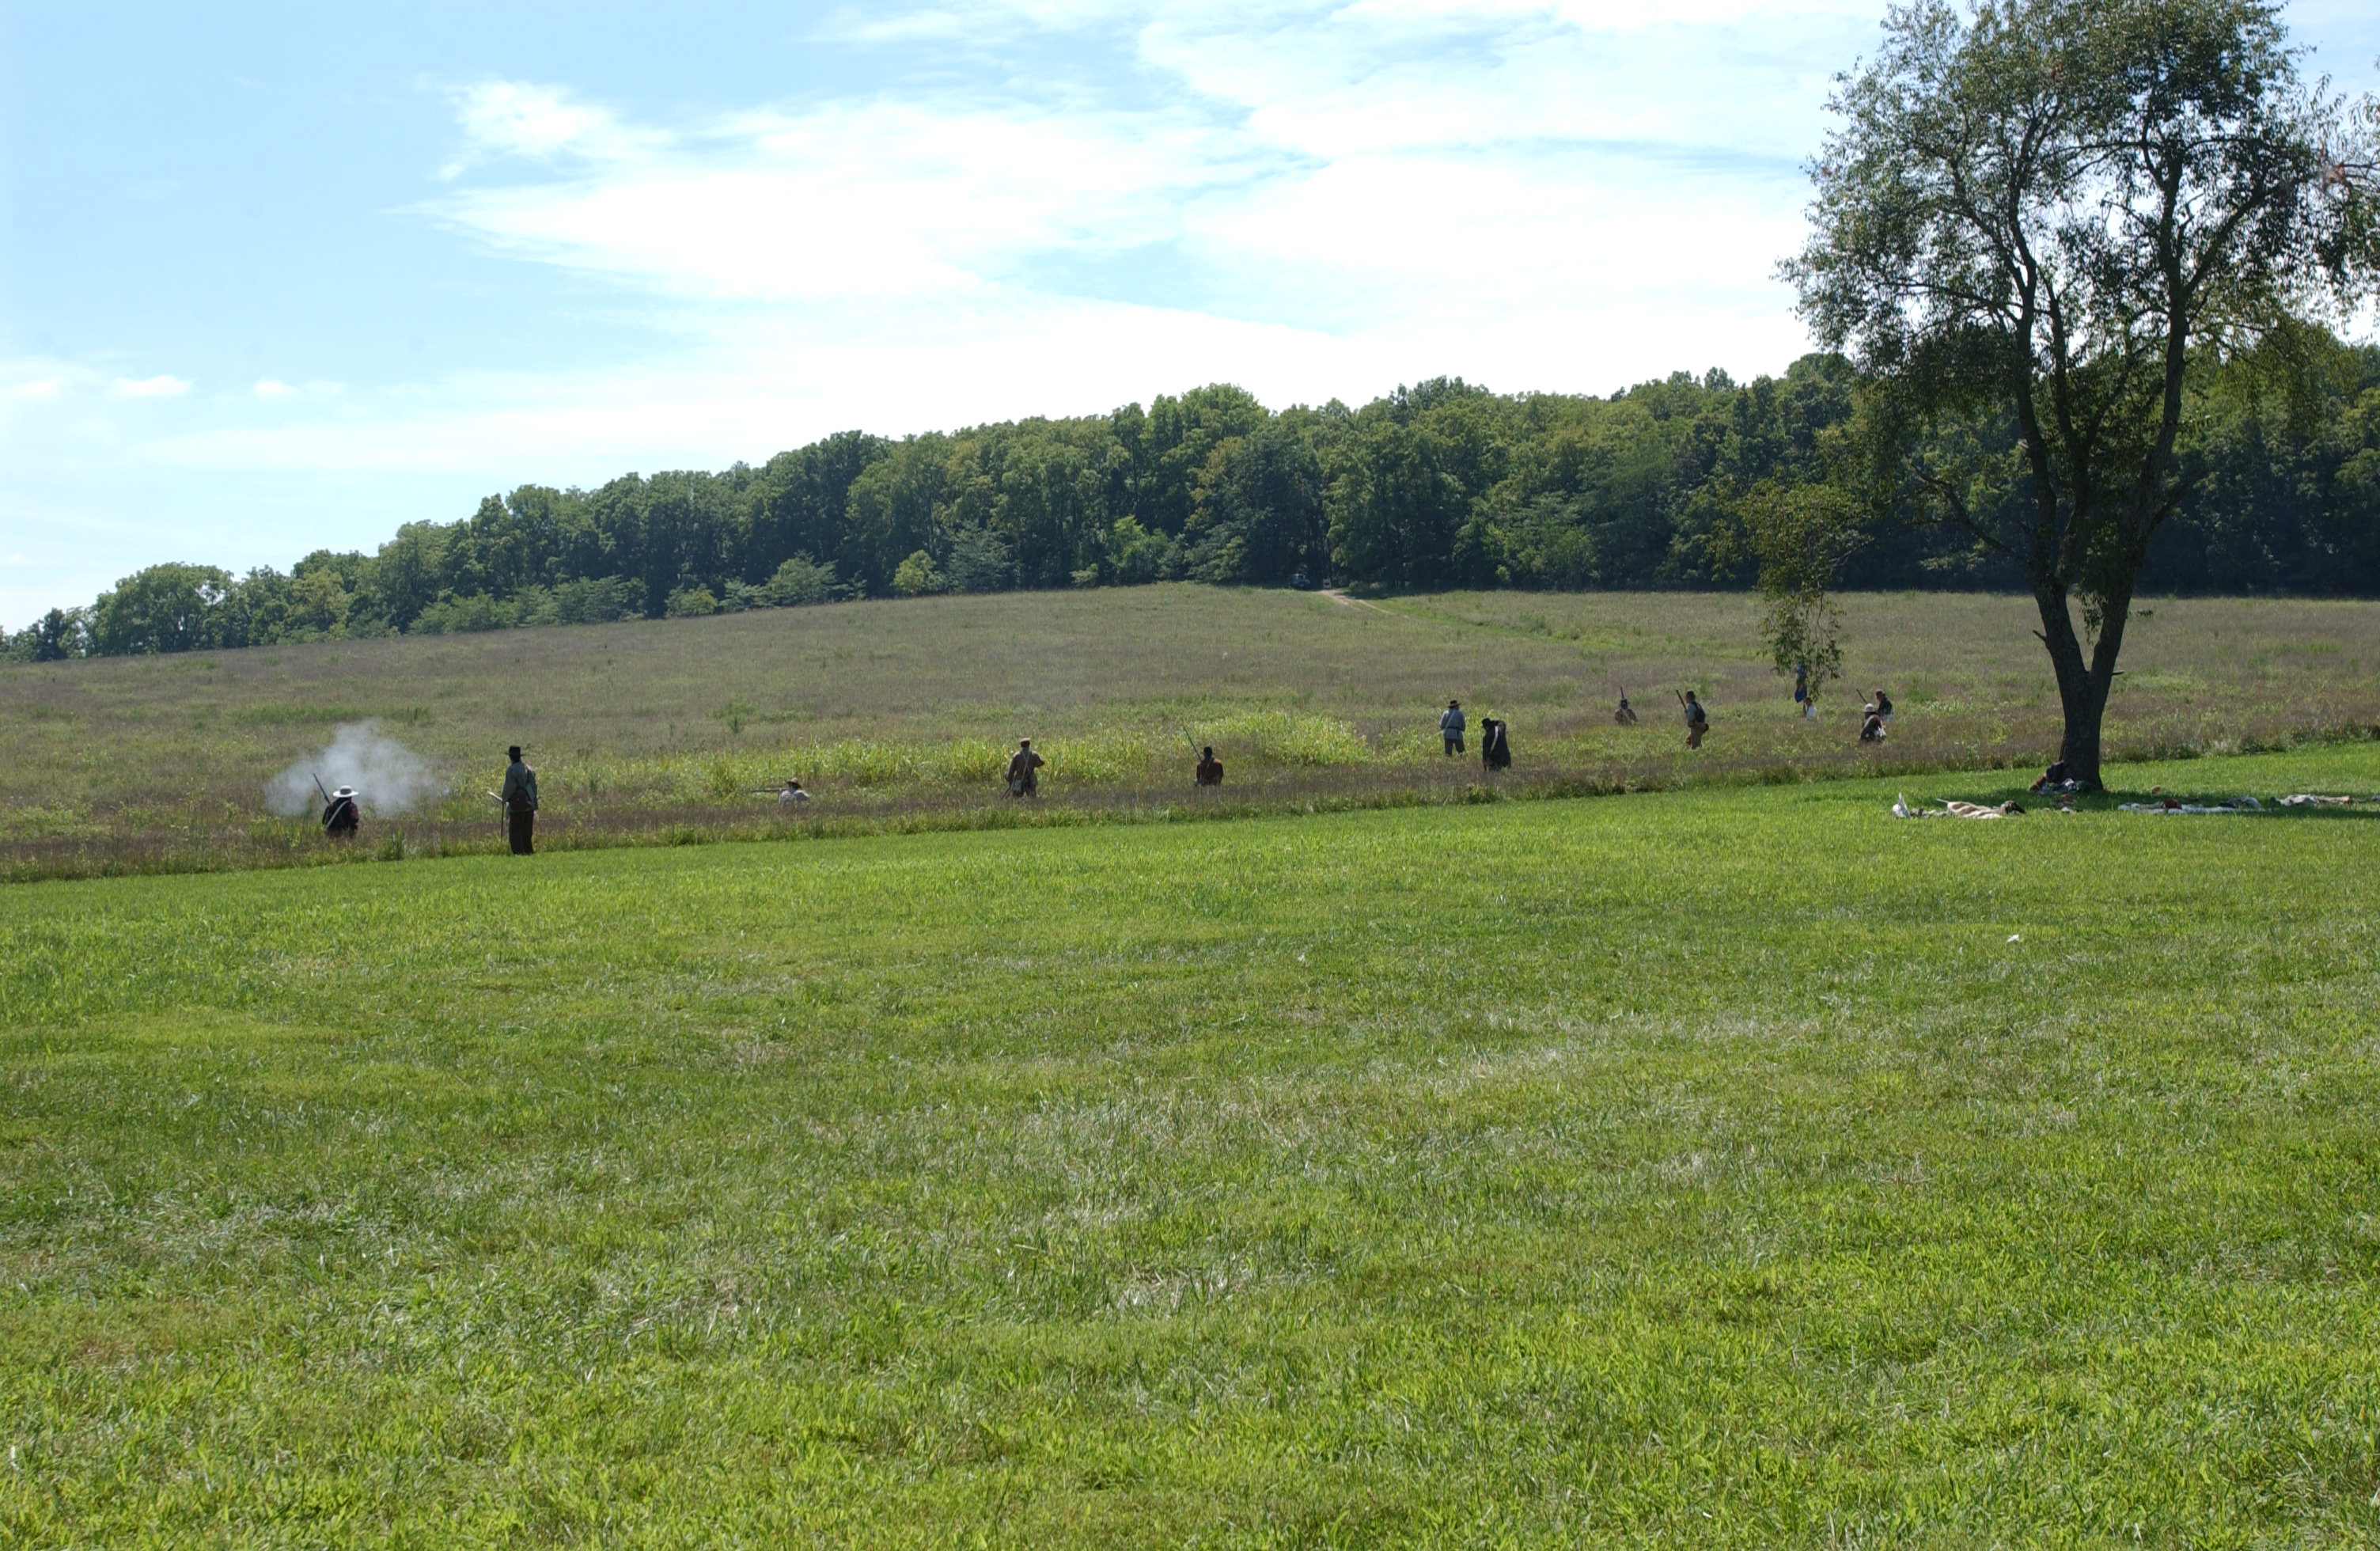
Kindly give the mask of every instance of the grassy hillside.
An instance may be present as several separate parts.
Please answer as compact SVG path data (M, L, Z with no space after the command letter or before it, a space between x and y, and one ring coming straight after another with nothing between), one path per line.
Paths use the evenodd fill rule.
M1605 789L1761 772L2046 763L2057 743L2056 699L2024 600L1966 595L1853 597L1848 603L1851 685L1804 724L1757 650L1757 603L1737 595L1495 593L1355 603L1293 592L1175 587L854 603L713 618L0 667L0 876L311 858L326 854L310 824L265 813L263 782L367 717L433 762L444 795L399 823L372 822L366 854L400 837L414 851L492 845L492 786L509 742L527 745L543 777L549 844L592 843L628 835L768 830L775 809L749 790L792 773L819 792L808 824L981 823L1012 818L995 777L1016 736L1032 734L1050 757L1045 811L1185 806L1195 747L1214 743L1231 773L1219 803L1255 808L1439 798L1479 781L1479 766L1439 757L1434 716L1449 697L1511 721L1517 763L1507 788ZM2185 600L2153 604L2135 618L2111 745L2135 754L2252 746L2380 722L2380 604ZM1855 747L1857 692L1888 686L1902 711L1881 755ZM1717 729L1697 755L1682 748L1672 690L1702 689ZM1638 730L1614 728L1609 706L1625 687L1646 715Z
M14 1545L1232 1545L2369 1544L2380 1526L2380 1097L2369 1010L2380 997L2380 828L2353 813L2175 819L2106 813L1918 825L1886 818L1893 783L1846 782L1207 825L626 851L0 890L0 1541ZM2363 745L2130 770L2127 782L2210 792L2380 788L2380 752ZM1475 673L1589 659L1556 635L1318 613L1318 630L1473 643ZM995 682L983 653L954 657L941 685ZM1986 779L1922 782L1911 794L1998 795ZM1045 713L1095 715L1111 702L1049 692ZM508 649L601 648L563 632Z

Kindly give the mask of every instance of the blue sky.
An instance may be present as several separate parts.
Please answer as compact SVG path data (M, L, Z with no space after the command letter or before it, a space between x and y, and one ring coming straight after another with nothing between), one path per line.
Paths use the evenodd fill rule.
M1033 413L1082 413L1222 379L1274 403L1363 398L1440 372L1510 389L1605 391L1674 370L1777 370L1806 346L1771 266L1794 247L1829 77L1871 47L1884 6L1865 0L1547 0L879 5L185 6L0 4L0 625L90 597L136 566L170 559L283 566L315 546L372 548L402 521L467 516L480 496L528 481L591 484L627 470L725 467L852 426L895 433ZM2380 7L2306 0L2288 14L2342 89L2380 86Z

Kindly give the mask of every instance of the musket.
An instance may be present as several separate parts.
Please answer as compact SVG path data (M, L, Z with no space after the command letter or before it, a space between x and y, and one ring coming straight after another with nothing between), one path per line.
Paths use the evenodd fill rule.
M318 773L310 772L327 810L331 803L331 796L322 786Z

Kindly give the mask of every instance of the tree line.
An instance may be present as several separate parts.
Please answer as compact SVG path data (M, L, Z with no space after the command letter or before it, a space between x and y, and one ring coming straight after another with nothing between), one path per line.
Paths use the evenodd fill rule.
M1083 418L1031 418L894 440L853 430L725 471L625 475L591 491L526 484L457 521L408 523L374 552L318 551L284 571L168 563L135 572L85 608L55 610L6 639L8 657L27 660L700 614L856 598L1192 580L1230 586L1337 583L1381 589L1744 588L1759 567L1746 519L1782 491L1827 491L1852 478L1833 447L1853 434L1873 385L1841 356L1820 354L1750 382L1680 373L1607 396L1495 393L1453 378L1429 381L1363 405L1269 409L1243 389L1218 384ZM2245 356L2194 363L2179 450L2197 474L2143 570L2143 588L2179 592L2380 596L2380 348L2299 339L2289 372ZM1840 562L1836 582L1851 588L2026 588L2021 569L1955 526L1885 526ZM2017 427L1981 410L1954 433L1984 450L2015 448ZM1975 501L2017 500L2022 490L1977 485Z

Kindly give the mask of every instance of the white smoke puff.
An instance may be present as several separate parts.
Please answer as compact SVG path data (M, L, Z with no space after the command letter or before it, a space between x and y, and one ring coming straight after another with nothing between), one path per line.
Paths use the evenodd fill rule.
M265 784L267 806L277 814L296 816L316 811L322 804L316 782L323 788L354 787L365 810L380 816L403 814L443 794L444 784L419 755L379 732L377 719L338 726L331 744L306 759L301 759Z

